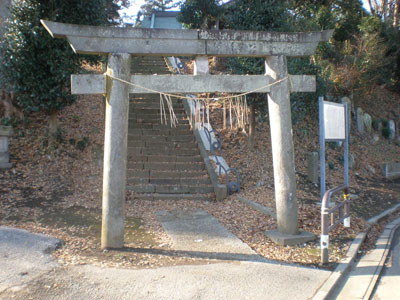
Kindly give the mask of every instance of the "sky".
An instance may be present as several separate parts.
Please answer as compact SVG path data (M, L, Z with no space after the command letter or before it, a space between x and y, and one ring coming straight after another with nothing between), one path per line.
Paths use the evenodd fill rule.
M131 6L127 9L120 10L121 16L123 16L124 23L134 23L136 19L136 16L139 10L141 5L143 5L145 1L143 0L131 0ZM368 10L369 10L368 1L366 0L362 0L364 7ZM175 8L174 10L179 10L179 8ZM177 2L179 1L175 1L173 2Z

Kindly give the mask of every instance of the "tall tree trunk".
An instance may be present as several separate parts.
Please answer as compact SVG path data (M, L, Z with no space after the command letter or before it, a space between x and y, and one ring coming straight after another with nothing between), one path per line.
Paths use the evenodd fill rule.
M370 0L368 0L368 2L372 15L376 16L377 12L376 7L377 5L375 0L373 2Z
M207 27L208 20L208 17L206 16L204 16L203 21L201 27L202 31L203 30L209 29Z
M249 127L248 143L248 147L251 151L254 147L255 131L255 122L256 124L255 117L255 108L254 104L251 104L250 106L250 110Z
M393 26L396 28L398 27L400 19L400 10L399 12L400 6L400 0L396 0L394 6L393 22Z
M381 7L383 19L385 22L388 18L388 1L386 0L382 0L381 3Z
M0 93L0 108L2 105L4 109L4 113L0 113L0 118L3 117L9 119L13 118L13 117L19 120L23 120L24 118L23 110L13 104L15 103L14 93L9 93L5 90L1 90Z

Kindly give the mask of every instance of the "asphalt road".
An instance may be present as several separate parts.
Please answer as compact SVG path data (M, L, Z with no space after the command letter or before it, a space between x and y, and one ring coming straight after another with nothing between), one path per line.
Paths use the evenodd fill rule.
M56 260L49 254L60 244L60 240L39 234L33 234L28 231L0 226L0 293L10 288L18 289L34 279L57 267Z
M254 259L254 254L239 252L244 247L237 243L229 233L217 228L219 224L211 223L216 232L210 232L223 255L231 257L223 262L211 259L204 259L200 265L175 266L151 269L131 269L103 268L91 265L79 266L60 266L49 253L58 245L59 241L46 236L33 234L23 230L0 227L0 300L11 300L93 300L165 300L209 300L242 300L246 299L255 300L281 299L302 300L309 299L332 272L312 268L264 261L260 262ZM197 229L188 225L191 221L203 221L208 218L201 213L193 217L179 215L191 233L184 241L183 246L188 247L190 239L197 247L204 242L203 247L208 247L208 235L201 236L203 242L200 242ZM169 221L169 230L177 234ZM229 253L232 246L238 253ZM243 261L243 256L250 257L250 261ZM220 238L226 242L221 243Z

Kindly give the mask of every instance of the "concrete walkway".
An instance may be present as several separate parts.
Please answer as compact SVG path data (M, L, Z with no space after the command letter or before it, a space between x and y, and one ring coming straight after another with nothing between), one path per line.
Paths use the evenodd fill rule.
M188 212L178 210L170 212L164 211L157 212L157 216L160 222L172 241L174 250L192 252L197 257L225 260L250 261L256 261L261 262L266 260L260 256L247 245L226 229L212 216L204 210L199 210L195 212Z
M400 299L400 289L398 288L400 281L399 250L400 252L399 239L400 218L387 225L376 243L376 248L364 255L360 259L349 272L341 279L341 283L331 295L329 299L351 300L364 299ZM377 284L381 274L384 269L383 276L378 284ZM393 248L391 249L392 242L394 239ZM384 267L386 261L388 267ZM389 261L386 260L389 256ZM397 235L394 240L395 235Z
M394 299L400 299L400 290L399 286L400 282L400 229L397 229L392 242L392 246L386 261L385 265L382 271L379 279L372 294L372 299L389 299L391 296Z

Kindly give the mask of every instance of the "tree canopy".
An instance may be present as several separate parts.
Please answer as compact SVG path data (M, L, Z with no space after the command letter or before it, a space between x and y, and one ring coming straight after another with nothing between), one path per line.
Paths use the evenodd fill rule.
M184 23L187 28L200 28L205 29L210 28L214 25L216 21L222 14L223 10L219 3L222 1L216 0L188 0L180 2L180 13L177 19L179 22Z
M45 19L59 22L90 25L102 25L118 22L118 10L121 5L128 5L128 1L96 0L85 1L77 0L25 0L16 2L11 8L11 16L9 21L6 25L6 32L2 40L2 45L0 51L2 62L0 66L1 84L15 93L17 104L27 111L44 110L48 112L54 112L72 103L74 99L70 93L70 75L78 71L84 59L96 59L77 55L72 50L66 41L52 38L41 24L39 19Z

